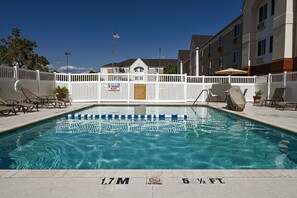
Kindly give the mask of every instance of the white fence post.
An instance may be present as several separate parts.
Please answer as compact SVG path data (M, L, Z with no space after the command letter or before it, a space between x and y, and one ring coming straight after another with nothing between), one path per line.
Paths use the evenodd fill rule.
M57 75L56 71L55 73L54 71L54 87L56 87Z
M185 73L184 76L184 98L185 96L184 101L186 104L187 102L187 73ZM181 76L182 78L182 73Z
M227 76L229 77L228 80L230 85L231 83L231 75Z
M68 73L68 87L69 93L72 97L73 95L71 87L71 73ZM73 97L73 99L74 99L74 98Z
M127 74L128 79L127 83L128 82L127 88L128 86L128 103L130 103L130 73Z
M98 86L97 84L98 88L97 91L98 89L98 103L102 102L101 101L101 74L102 73L98 72Z
M283 79L284 83L284 88L286 88L287 82L287 71L285 71L283 75L284 75Z
M19 80L19 72L18 68L20 68L18 66L14 66L14 77L15 81Z
M287 71L285 71L283 75L284 75L283 79L284 83L284 89L285 87L286 88L287 84ZM286 89L285 90L284 93L284 99L286 95Z
M203 75L202 78L202 90L206 89L205 88L205 75ZM204 91L203 93L202 97L203 95L203 100L205 101L206 100L205 93Z
M37 91L40 92L40 71L38 70L36 70L36 75L37 87Z
M270 99L271 85L272 78L271 77L271 73L269 73L267 77L268 84L267 95L268 99Z
M156 89L155 95L155 99L157 103L159 100L159 73L157 73L156 76L156 86L155 91Z

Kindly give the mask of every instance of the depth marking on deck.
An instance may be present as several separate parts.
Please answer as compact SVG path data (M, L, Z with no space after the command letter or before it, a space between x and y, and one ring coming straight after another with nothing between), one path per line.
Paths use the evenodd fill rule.
M120 185L128 185L130 181L130 178L128 177L117 177L119 178L115 177L102 177L104 178L100 178L100 184L103 185L113 185L111 184Z
M170 177L166 178L154 177L135 177L133 183L142 183L148 185L163 185L163 181L164 179L168 179L176 181L176 182L172 183L172 184L191 185L189 184L196 185L222 185L226 184L225 179L221 177L194 177L196 178L188 177ZM101 177L99 181L100 186L101 185L127 185L131 184L132 178L130 177Z

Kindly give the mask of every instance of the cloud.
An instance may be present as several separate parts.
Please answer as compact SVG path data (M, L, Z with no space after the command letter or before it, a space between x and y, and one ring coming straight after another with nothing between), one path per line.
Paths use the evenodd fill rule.
M95 69L92 68L78 67L69 65L68 68L68 72L71 73L90 73L88 72ZM57 69L59 72L66 73L67 71L67 66L63 66Z

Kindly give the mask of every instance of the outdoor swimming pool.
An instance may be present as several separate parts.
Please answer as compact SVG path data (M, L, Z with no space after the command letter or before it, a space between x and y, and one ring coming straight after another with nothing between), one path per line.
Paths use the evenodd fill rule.
M143 106L131 107L120 107L103 106L88 108L75 114L108 115L126 115L130 114L147 115L173 114L188 115L187 120L182 117L177 119L165 118L133 118L109 117L103 118L80 118L68 119L64 116L46 121L0 136L0 169L7 169L297 169L297 135L285 132L275 128L271 127L227 113L207 107L147 107Z

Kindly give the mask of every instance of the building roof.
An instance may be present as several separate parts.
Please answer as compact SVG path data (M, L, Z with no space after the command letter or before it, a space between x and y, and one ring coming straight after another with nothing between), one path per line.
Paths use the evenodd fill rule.
M129 59L118 63L114 63L114 66L117 67L129 67L138 59ZM159 59L140 59L149 67L159 67ZM175 59L161 59L161 67L165 67L169 65L173 65L176 66L177 64L177 60ZM107 64L100 67L111 67L112 65L112 63Z
M207 41L213 37L213 35L192 35L192 42L190 43L194 42L195 47L199 47L205 43Z
M178 53L178 59L181 61L185 61L189 59L190 55L190 50L179 50Z

